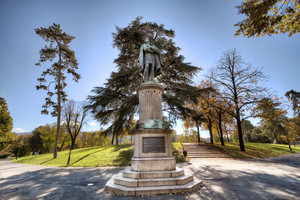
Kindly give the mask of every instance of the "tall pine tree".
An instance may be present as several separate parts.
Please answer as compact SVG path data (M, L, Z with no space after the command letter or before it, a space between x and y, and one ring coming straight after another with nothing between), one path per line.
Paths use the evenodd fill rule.
M37 91L41 89L49 91L47 93L48 96L45 99L45 103L43 106L42 114L49 114L48 108L53 106L53 110L51 113L52 116L57 117L57 126L55 142L53 156L55 159L57 156L57 146L60 129L61 117L61 103L67 101L67 95L64 90L67 85L65 81L66 78L65 73L68 73L72 75L74 81L78 82L80 75L75 71L78 67L77 59L75 57L75 52L69 49L69 44L75 37L69 35L62 31L59 24L54 24L46 28L39 28L35 29L36 34L42 37L49 44L40 50L40 59L38 63L36 63L37 66L41 66L41 63L44 63L48 61L52 62L52 65L42 73L40 78L37 80L41 83L36 86ZM53 80L46 84L47 81L46 78L48 76L52 77ZM55 84L54 89L52 92L50 86L53 82ZM52 98L55 94L57 98L57 101L53 100Z
M117 48L120 52L118 56L114 61L117 66L117 71L112 73L110 77L102 87L96 87L91 91L95 94L88 96L89 105L86 107L91 110L95 118L99 120L101 124L111 124L102 134L109 134L113 136L113 141L123 130L131 127L133 115L138 111L138 97L135 91L143 81L141 70L138 65L138 61L140 46L144 43L146 38L150 36L154 39L153 43L163 51L161 53L163 66L161 75L157 77L157 81L165 87L165 92L163 95L163 101L167 104L166 109L169 113L169 120L174 121L178 118L187 118L192 111L188 108L184 106L187 102L197 102L197 97L199 93L197 87L192 86L192 77L201 69L184 61L184 57L178 54L180 48L175 46L173 39L175 35L174 31L166 29L163 24L159 25L153 22L142 22L142 17L138 17L126 27L122 28L116 27L116 31L113 35L113 47Z

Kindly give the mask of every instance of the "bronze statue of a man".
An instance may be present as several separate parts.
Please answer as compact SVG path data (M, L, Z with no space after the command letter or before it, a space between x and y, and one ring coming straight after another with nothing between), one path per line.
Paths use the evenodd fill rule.
M140 48L139 61L139 65L142 69L145 83L147 81L153 81L153 79L161 73L162 62L161 59L160 54L161 50L154 45L151 38L147 38L146 41L146 43L142 44Z

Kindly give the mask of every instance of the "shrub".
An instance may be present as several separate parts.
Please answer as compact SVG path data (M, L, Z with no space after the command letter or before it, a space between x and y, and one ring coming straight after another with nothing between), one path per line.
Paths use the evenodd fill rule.
M27 146L21 143L19 143L15 144L12 148L12 152L16 158L17 159L18 157L22 157L29 154L30 152Z
M11 154L8 152L0 152L0 159L8 158L7 157Z

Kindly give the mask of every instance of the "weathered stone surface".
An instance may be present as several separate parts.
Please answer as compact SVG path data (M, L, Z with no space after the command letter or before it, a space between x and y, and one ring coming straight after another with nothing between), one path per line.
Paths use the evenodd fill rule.
M134 158L133 156L131 163L131 169L134 171L144 172L151 171L170 171L175 169L176 167L176 162L174 158L174 157L153 158Z
M176 185L183 185L188 183L194 180L194 177L191 175L182 175L182 176L174 178L176 181Z
M135 179L127 178L120 175L118 176L116 176L115 179L114 183L118 185L120 185L128 187L145 187L164 186L179 185L183 185L193 181L193 176L189 175L183 175L179 177L171 178L170 177L166 178L153 178Z
M112 193L113 194L127 196L134 196L136 195L135 188L126 187L124 186L118 185L114 183L115 179L116 176L119 176L117 175L114 175L106 184L104 188L105 191L108 192Z
M124 171L123 173L123 177L137 179L137 178L141 178L141 174L140 172L136 172L131 170L131 167L127 167Z
M188 174L183 177L171 178L148 179L138 179L140 185L146 185L144 186L132 187L128 187L121 185L115 184L115 179L121 177L122 173L117 174L119 175L114 175L108 182L105 187L105 191L110 192L114 194L128 196L150 196L160 194L168 194L173 193L171 194L186 192L191 192L195 190L201 186L202 185L202 181L196 178L193 180L189 182L182 185L176 185L176 181L175 181L175 185L167 185L170 184L174 184L173 180L184 180L182 179L190 180L191 175ZM153 186L146 186L147 184ZM159 185L154 185L156 184L161 184ZM167 184L165 185L160 185L162 184ZM148 183L153 183L151 184Z
M176 177L184 175L184 170L180 168L176 168L175 170L169 171L158 171L140 172L132 171L130 167L126 167L124 171L123 172L123 177L135 179L142 179L149 178L147 179L158 178L167 178Z
M183 175L184 175L184 170L180 168L176 168L176 169L177 170L171 171L172 175L171 173L172 177L177 177Z
M116 175L114 182L115 184L124 186L129 187L138 187L138 179L127 178L121 175L117 176Z
M144 124L148 119L157 119L161 121L163 121L162 114L162 99L163 87L160 85L156 83L143 83L137 90L139 98L139 122L140 124Z
M172 130L164 129L138 129L135 131L134 144L134 158L147 158L156 157L154 158L163 157L171 157L172 155L171 136ZM155 152L143 152L143 138L152 138L155 137L164 138L164 146L165 148L163 152L153 153Z
M171 176L171 172L167 171L159 172L156 172L156 171L152 173L148 172L141 172L141 178L143 179L160 178L170 178Z
M138 182L138 186L141 187L146 187L163 186L167 186L176 185L176 181L175 178L158 178L156 179L139 179Z

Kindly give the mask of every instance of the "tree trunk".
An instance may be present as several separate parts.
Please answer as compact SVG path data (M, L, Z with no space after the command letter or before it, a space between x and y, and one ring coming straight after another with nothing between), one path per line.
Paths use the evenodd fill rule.
M292 148L291 147L290 142L288 143L290 151L292 152Z
M58 77L57 83L58 81L57 87L58 85L57 90L57 128L55 140L53 155L53 158L56 159L57 157L57 147L59 135L60 129L61 113L61 96L60 98L61 94L60 87L61 87L60 83L61 79L61 70L60 68L58 72L58 76L57 79ZM61 65L61 51L59 54L60 59L59 63L60 61L60 67Z
M217 111L218 115L218 123L219 135L220 141L222 146L226 146L224 144L223 134L222 123L222 109L220 108L219 107Z
M59 151L62 151L63 146L65 142L66 141L63 141L59 149Z
M273 134L275 139L277 143L278 144L282 144L281 140L280 142L279 140L277 136L277 135L273 129Z
M237 89L235 81L235 76L233 72L234 71L232 67L231 74L231 75L233 90L234 99L235 109L235 116L237 124L239 138L240 150L244 152L245 152L245 148L244 145L242 129L240 115L239 100L238 96ZM234 63L233 66L235 66Z
M116 143L117 147L119 144L118 140L118 136L116 134Z
M19 155L20 149L19 147L18 150L18 151L16 155L16 160L17 160Z
M239 138L240 150L244 152L245 152L245 150L243 138L242 129L241 125L240 116L238 115L236 119L237 121L238 132Z
M69 165L70 164L71 152L74 148L75 146L75 138L73 139L72 137L71 141L72 139L71 144L71 145L68 158L67 165Z
M212 126L212 122L210 116L208 119L208 127L210 135L210 140L212 145L214 143L213 140Z
M199 126L197 124L196 128L197 126L197 131L198 143L202 142L201 141L200 136Z
M75 137L71 139L71 150L74 150L75 146L75 141L76 137Z
M227 142L230 142L228 131L226 127L226 125L223 127L225 127L226 137L227 138Z
M70 148L68 159L67 164L68 166L70 163L70 161L72 148Z
M114 143L114 134L113 134L111 142L111 145L115 144Z
M222 125L222 120L221 122L222 119L220 114L219 117L218 125L219 125L220 140L222 146L226 146L224 144L223 136Z

